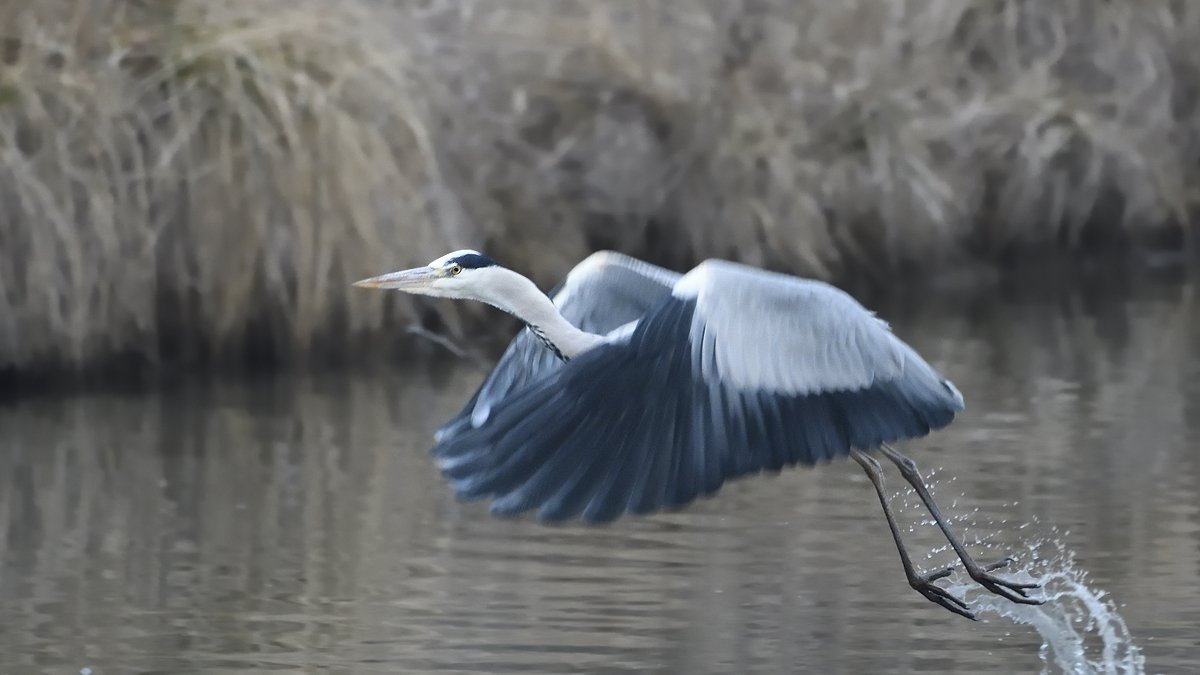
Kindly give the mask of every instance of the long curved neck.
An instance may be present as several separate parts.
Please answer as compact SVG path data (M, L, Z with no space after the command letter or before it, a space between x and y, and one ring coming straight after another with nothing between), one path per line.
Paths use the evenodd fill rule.
M568 360L602 342L603 337L578 329L562 316L549 298L531 281L518 273L502 268L498 268L485 301L521 319L538 338L561 359Z

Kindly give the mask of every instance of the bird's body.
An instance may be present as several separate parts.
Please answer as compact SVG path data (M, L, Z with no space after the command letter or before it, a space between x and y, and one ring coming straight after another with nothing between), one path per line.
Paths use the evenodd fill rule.
M911 583L927 597L960 614L970 615L958 600L912 570L883 492L877 462L863 453L878 448L896 462L907 461L888 444L923 436L948 424L963 407L963 396L884 323L849 295L831 285L713 259L682 275L614 252L599 252L579 264L549 298L522 276L473 251L456 251L419 268L365 280L359 285L488 302L517 316L527 324L462 411L440 429L432 452L457 494L466 499L490 498L492 513L509 515L534 510L542 520L580 518L594 523L681 506L717 491L729 478L852 456L874 481ZM1026 600L1020 588L1008 598Z
M556 323L535 324L515 341L469 406L440 431L434 453L460 497L491 498L494 513L512 514L533 508L546 521L580 516L589 521L609 521L627 511L641 513L683 506L698 496L713 493L726 480L750 473L844 457L854 446L863 449L923 435L950 422L964 404L958 392L853 298L832 286L722 261L710 261L681 276L616 253L597 253L573 270L552 301L573 326L601 338L583 347Z

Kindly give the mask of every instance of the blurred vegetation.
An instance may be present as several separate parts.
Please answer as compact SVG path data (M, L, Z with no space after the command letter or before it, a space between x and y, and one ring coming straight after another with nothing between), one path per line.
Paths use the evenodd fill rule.
M680 268L713 255L830 279L872 279L1017 260L1030 251L1074 254L1112 248L1192 249L1200 161L1200 4L1183 2L1095 3L1082 0L877 1L756 0L622 1L460 0L0 0L0 370L21 371L127 362L146 366L355 354L396 341L414 321L466 340L491 312L467 303L431 303L350 288L354 279L426 261L454 247L480 248L548 286L592 249L609 246Z

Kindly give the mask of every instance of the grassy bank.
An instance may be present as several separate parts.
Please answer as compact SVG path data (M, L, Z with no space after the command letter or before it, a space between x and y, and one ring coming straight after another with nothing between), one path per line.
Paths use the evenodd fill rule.
M0 0L0 369L23 371L121 362L153 366L269 356L287 361L387 345L414 320L460 338L481 325L482 308L354 292L353 279L425 261L451 248L479 247L548 285L592 248L612 247L678 266L717 255L828 278L873 277L1013 259L1026 251L1078 252L1133 243L1178 249L1190 246L1200 172L1200 7L1192 3L1095 3L1078 0L925 1L904 3L731 0L638 2L387 0Z

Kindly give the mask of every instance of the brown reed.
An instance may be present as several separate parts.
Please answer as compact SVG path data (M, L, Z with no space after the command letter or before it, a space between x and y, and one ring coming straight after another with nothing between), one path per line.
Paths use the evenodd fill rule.
M353 279L426 261L451 248L481 248L548 286L591 249L615 248L680 267L713 255L833 279L932 271L1048 250L1070 253L1134 242L1190 246L1200 167L1200 7L1192 3L1095 3L1078 0L917 1L598 0L388 0L0 0L0 369L85 368L128 354L148 364L255 358L287 361L385 345L415 320L463 339L476 334L489 310L464 303L430 303L350 288Z

